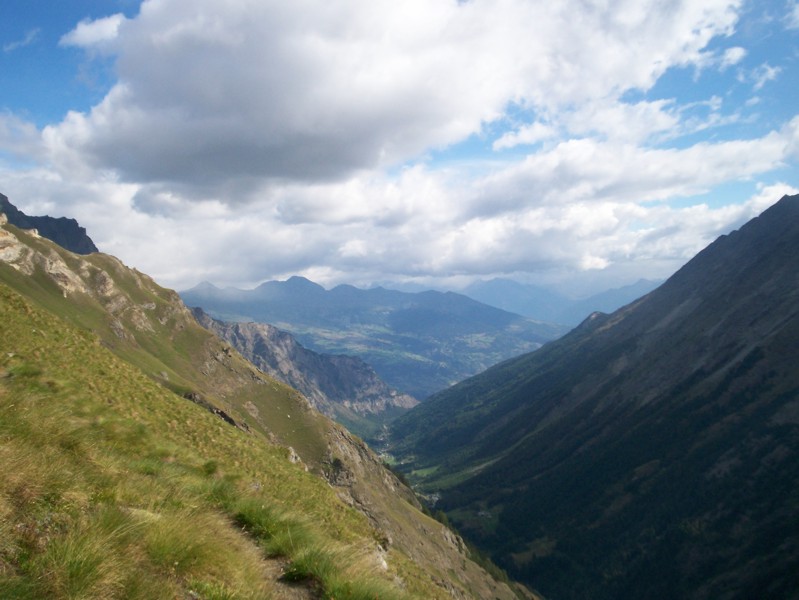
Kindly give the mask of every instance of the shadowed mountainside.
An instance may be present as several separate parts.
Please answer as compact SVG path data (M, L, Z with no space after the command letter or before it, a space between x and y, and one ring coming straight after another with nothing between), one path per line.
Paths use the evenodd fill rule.
M40 235L52 241L66 249L79 254L88 254L99 251L86 232L86 229L80 226L75 219L62 217L58 218L47 216L28 216L14 206L5 195L0 194L0 211L7 216L9 223L22 229L36 229Z
M441 496L440 505L454 522L513 574L555 598L795 598L799 587L799 241L799 196L784 198L737 231L716 240L655 291L612 314L595 313L573 331L536 352L502 363L433 397L396 421L393 426L394 450L413 481Z

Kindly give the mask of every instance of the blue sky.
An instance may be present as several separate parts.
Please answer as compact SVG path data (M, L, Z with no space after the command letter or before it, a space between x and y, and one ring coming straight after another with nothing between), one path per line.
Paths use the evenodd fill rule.
M103 98L114 82L112 64L93 65L81 49L59 47L59 42L65 33L70 31L82 20L99 18L120 12L135 16L140 2L131 0L71 0L67 2L54 2L46 0L9 0L0 7L0 38L3 47L0 56L0 84L3 90L3 108L29 119L40 127L61 120L68 110L88 110Z
M100 248L179 290L204 280L243 287L300 273L325 285L409 284L455 289L477 279L507 277L582 294L647 278L665 278L716 237L740 225L798 186L799 112L794 98L799 78L799 6L795 0L747 1L564 0L557 3L528 0L295 1L125 0L52 2L7 0L0 9L0 191L27 213L76 216Z

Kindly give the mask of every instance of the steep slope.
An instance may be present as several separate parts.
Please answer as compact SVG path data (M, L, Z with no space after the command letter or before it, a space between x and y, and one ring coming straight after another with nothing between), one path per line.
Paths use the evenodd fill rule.
M430 399L395 422L396 452L428 490L441 492L441 505L464 531L476 537L502 565L554 598L678 597L683 598L794 598L799 587L799 312L799 196L785 198L739 230L712 243L656 291L610 315L594 314L574 331L534 353L503 363Z
M427 396L504 359L538 348L541 344L565 332L566 328L537 322L480 303L458 294L434 292L408 293L379 288L364 290L345 285L328 290L302 277L293 277L284 282L268 281L254 290L220 289L206 283L180 294L187 304L200 307L216 318L228 321L254 321L271 324L294 335L306 347L320 353L353 355L362 358L392 387L419 399Z
M268 324L256 323L227 323L213 319L198 307L191 310L199 323L229 343L259 369L300 391L316 409L344 425L351 431L364 438L373 439L381 433L383 425L391 419L418 404L416 399L391 389L378 376L373 369L357 357L320 354L304 348L292 335Z
M9 223L23 229L36 229L40 235L77 254L88 254L99 251L87 233L86 229L80 226L75 219L62 217L58 218L47 216L28 216L14 206L5 195L0 194L0 211L7 216Z
M55 537L71 548L70 528L59 522L82 523L83 515L105 514L105 499L113 510L158 520L162 518L161 503L178 502L182 512L173 529L186 529L195 509L204 515L216 507L269 547L276 544L289 561L287 570L302 578L307 571L330 594L340 584L351 592L335 592L336 597L356 597L358 574L348 570L367 555L377 557L379 588L394 596L475 598L516 596L506 584L494 581L472 561L459 538L420 511L413 494L381 464L365 444L313 409L301 394L260 372L224 342L200 326L174 292L158 287L151 279L100 253L79 257L30 232L10 226L0 214L0 277L3 317L0 321L4 372L10 375L0 399L12 414L35 391L36 409L20 413L20 429L36 435L32 448L12 436L12 445L19 445L34 474L48 467L39 463L36 447L46 447L42 461L69 462L69 469L95 473L98 485L56 481L42 501L35 482L33 492L20 488L13 477L1 508L20 522L12 546L0 547L0 572L13 574L14 594L23 597L75 597L84 592L56 581L53 594L41 592L26 574L51 570L69 572L69 564L53 565L46 546ZM162 477L151 495L132 503L116 501L127 492L128 446L135 446L141 436L142 474ZM212 478L218 471L229 475L236 490L221 496L192 477L198 468ZM132 541L113 560L147 579L150 567L127 564L142 550ZM93 597L124 597L129 583L111 582ZM58 504L44 526L32 512L41 502ZM263 523L272 504L301 513ZM304 545L289 536L305 530L307 520L317 541ZM269 454L282 462L278 471L270 471L253 452ZM139 525L125 521L121 533L112 527L101 535L117 536ZM66 441L49 435L61 426L75 435ZM192 581L177 575L173 582L187 595ZM68 454L85 443L89 453ZM289 542L279 544L284 527ZM216 575L206 584L213 587L221 576ZM221 589L214 597L232 597ZM38 433L39 422L49 424Z
M288 453L256 432L244 433L197 405L180 398L110 352L95 335L72 325L39 308L0 282L0 553L0 597L20 600L45 598L154 599L191 598L310 598L310 586L301 597L280 578L284 571L326 579L326 587L351 586L403 597L381 565L389 557L377 548L369 522L339 501L333 488L288 460ZM352 569L336 582L316 566L303 567L303 555L312 552L343 565L360 561L359 573ZM281 531L295 539L294 548L279 540Z

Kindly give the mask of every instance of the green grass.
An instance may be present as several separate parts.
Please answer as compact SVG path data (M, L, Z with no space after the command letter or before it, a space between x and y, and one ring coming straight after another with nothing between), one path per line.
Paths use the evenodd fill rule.
M36 308L0 284L0 584L0 598L181 598L192 592L204 598L267 598L274 583L264 579L262 562L275 555L287 559L286 579L308 580L334 598L405 597L387 574L381 575L346 557L368 557L375 544L372 530L363 516L342 504L327 484L286 459L286 452L255 433L244 434L194 404L179 398L106 350L93 334L74 328Z
M29 276L0 261L0 598L169 598L199 595L204 598L257 598L270 596L277 564L291 577L329 598L448 598L447 585L479 597L509 597L455 547L439 525L421 513L409 490L394 484L386 472L347 434L307 406L296 391L264 376L223 342L199 326L172 292L101 254L79 257L9 227L30 248L52 259L57 253L70 270L90 286L89 293L64 293L40 267ZM321 477L336 454L356 477L344 488L332 488ZM249 427L246 433L182 397L190 392ZM290 463L288 445L295 449L304 463ZM369 507L370 520L352 505ZM106 548L99 558L93 548Z

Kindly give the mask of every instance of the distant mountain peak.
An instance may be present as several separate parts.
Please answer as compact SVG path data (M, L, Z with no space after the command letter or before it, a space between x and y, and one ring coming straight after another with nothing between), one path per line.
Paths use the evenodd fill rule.
M225 295L194 290L182 292L184 300L191 305L201 307L211 315L225 321L253 321L275 325L295 335L306 348L325 354L344 354L357 356L370 365L389 386L417 398L423 398L504 359L536 348L565 331L564 327L539 323L485 304L459 294L431 291L411 293L375 288L366 290L343 284L329 290L303 277L296 276L284 281L267 281L253 290L226 291Z
M324 287L316 283L305 277L295 275L286 280L285 284L293 288L298 289L310 289L316 291L324 291Z
M205 292L218 291L222 290L214 284L206 280L199 283L189 291Z

